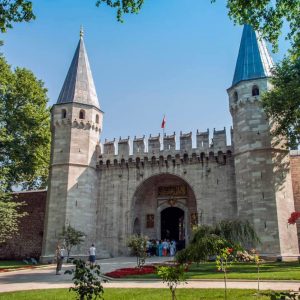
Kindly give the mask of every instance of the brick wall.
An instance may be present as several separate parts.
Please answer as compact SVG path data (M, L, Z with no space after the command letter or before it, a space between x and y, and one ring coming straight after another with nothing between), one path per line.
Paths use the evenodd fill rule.
M291 151L291 168L292 182L294 198L295 206L295 211L300 211L300 151ZM300 220L297 221L298 238L300 238L299 233L300 233ZM299 246L300 244L300 239L299 240Z
M43 232L44 226L44 221L46 202L46 198L47 192L43 190L44 191L34 191L15 193L14 194L15 201L20 202L24 202L28 205L23 206L21 211L25 211L29 214L22 218L20 222L19 233L14 237L3 244L0 244L0 259L22 259L28 257L40 258L42 247Z

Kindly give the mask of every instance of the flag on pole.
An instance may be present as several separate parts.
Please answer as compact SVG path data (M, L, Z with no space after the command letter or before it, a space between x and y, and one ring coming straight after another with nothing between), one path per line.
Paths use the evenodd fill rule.
M165 128L166 120L165 114L162 121L161 128L163 128L164 129Z

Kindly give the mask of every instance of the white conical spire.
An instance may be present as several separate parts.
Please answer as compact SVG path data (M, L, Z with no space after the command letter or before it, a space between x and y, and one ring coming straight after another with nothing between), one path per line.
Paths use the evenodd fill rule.
M58 98L57 104L62 103L68 103L73 102L91 105L100 108L98 99L90 67L88 58L83 39L83 29L81 26L80 33L80 39L64 83L62 89Z

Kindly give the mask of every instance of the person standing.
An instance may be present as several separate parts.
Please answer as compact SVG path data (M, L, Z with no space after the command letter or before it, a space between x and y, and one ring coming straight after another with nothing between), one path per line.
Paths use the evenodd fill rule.
M162 257L163 255L163 249L162 240L159 241L159 247L158 245L159 251L159 256Z
M92 268L95 264L96 258L96 249L94 245L95 244L92 244L89 250L89 259L90 265Z
M163 250L163 256L166 257L167 256L168 248L168 243L166 239L165 239L162 244Z
M175 256L176 250L176 243L173 239L170 245L170 255L171 257Z
M61 271L64 257L64 248L58 244L57 246L55 256L56 254L56 260L57 264L56 271L56 275L60 275L61 274L60 271Z

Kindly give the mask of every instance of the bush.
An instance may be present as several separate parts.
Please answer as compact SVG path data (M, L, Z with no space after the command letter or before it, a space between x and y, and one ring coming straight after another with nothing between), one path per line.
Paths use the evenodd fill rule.
M131 250L133 255L136 256L137 260L137 267L140 268L145 264L146 256L146 248L147 238L144 236L134 235L130 237L127 243L127 246L132 249Z
M73 260L76 267L75 269L65 271L65 274L74 274L72 279L74 283L75 287L71 287L68 291L75 291L77 294L77 299L80 300L88 299L86 300L99 299L103 299L103 295L104 291L101 280L100 275L101 277L100 266L98 265L90 266L86 264L86 262L80 259L78 260Z

